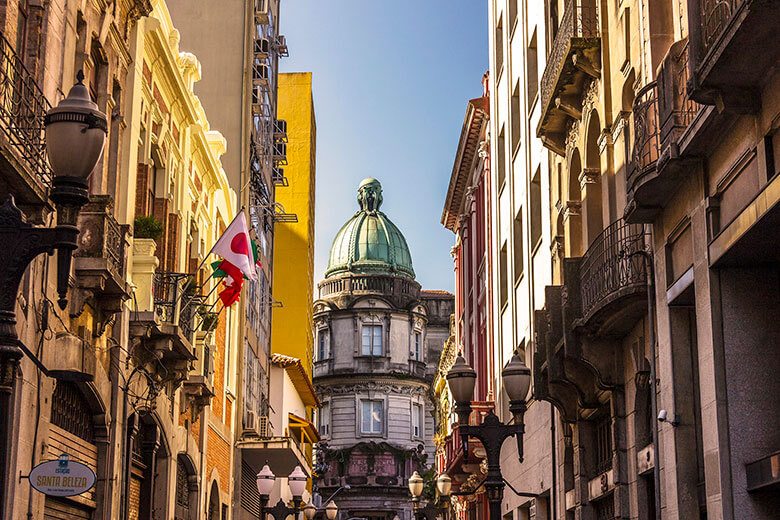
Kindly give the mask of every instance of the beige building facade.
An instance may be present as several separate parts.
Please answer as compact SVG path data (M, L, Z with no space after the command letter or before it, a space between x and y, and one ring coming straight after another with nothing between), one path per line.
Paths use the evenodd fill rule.
M514 150L539 150L543 207L542 244L551 255L532 266L533 288L507 336L504 316L495 328L497 354L525 339L526 362L533 368L533 395L526 418L525 462L519 465L505 446L502 469L507 480L519 491L542 494L537 498L519 498L507 489L502 510L507 518L772 518L778 510L778 402L772 375L780 366L772 341L777 333L776 176L778 102L776 82L778 8L774 2L618 1L553 0L546 2L491 2L491 145L493 178L509 177L509 184L534 185L534 160L519 162ZM495 227L496 278L501 285L503 242L509 232L499 183ZM555 411L543 417L531 412L550 403ZM521 300L507 290L507 310ZM497 317L505 302L498 286ZM513 113L531 117L513 125ZM531 91L539 95L525 110ZM508 239L507 264L513 247Z

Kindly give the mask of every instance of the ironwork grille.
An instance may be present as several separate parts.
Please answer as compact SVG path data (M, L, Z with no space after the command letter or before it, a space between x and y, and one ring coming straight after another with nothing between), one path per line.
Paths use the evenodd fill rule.
M572 38L599 38L598 7L593 3L589 5L583 5L582 0L567 0L564 13L552 46L552 50L547 60L547 64L540 83L542 102L542 108L547 106L561 70L564 65L565 58L569 51Z
M681 121L685 127L688 127L693 121L702 105L689 98L687 90L687 84L689 76L689 72L688 68L689 62L689 44L687 43L678 57L676 84L675 87L676 91L675 94L679 101L679 105L681 108Z
M186 466L183 462L179 456L177 460L176 487L176 504L185 508L189 508L189 496L188 477L189 475Z
M744 4L749 0L700 0L700 12L702 28L702 41L705 53L714 45L718 38L734 15L734 13Z
M601 474L612 468L612 447L611 424L611 416L608 414L597 421L595 430L596 444L596 459L597 473Z
M193 291L197 289L197 285L190 274L159 271L155 273L153 290L154 296L154 306L156 314L163 323L176 323L181 327L183 335L190 337L193 331L195 314L199 309L203 298Z
M105 224L104 229L105 251L109 267L117 274L123 276L124 246L124 235L118 222L111 215L106 215L104 222Z
M51 423L88 442L92 443L94 438L92 415L86 402L80 391L74 384L60 381L56 386L52 398Z
M595 306L605 298L624 288L647 283L644 259L639 252L644 250L644 233L643 226L639 224L627 224L623 219L619 219L606 228L595 240L583 257L580 272L582 311L584 316L588 316Z
M660 147L659 136L659 121L657 97L657 83L653 81L641 89L635 98L633 110L634 122L634 144L632 158L633 171L641 172L655 164L658 159Z
M44 117L51 106L33 77L27 70L2 32L0 34L0 127L8 140L20 153L31 173L47 188L51 185L52 173L46 158L44 135Z
M615 520L614 506L614 502L611 496L604 499L594 503L595 516L596 520Z

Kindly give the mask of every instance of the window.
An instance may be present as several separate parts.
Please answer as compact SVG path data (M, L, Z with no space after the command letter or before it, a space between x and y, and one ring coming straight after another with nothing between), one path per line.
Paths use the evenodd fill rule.
M362 330L362 356L381 356L383 351L382 348L382 325L363 325Z
M504 20L500 19L495 31L495 52L496 70L500 72L503 66L503 21Z
M502 308L508 302L507 273L507 244L505 241L500 252L500 274L499 281L500 307Z
M521 207L514 220L514 232L513 243L514 251L513 255L515 283L518 283L524 272L524 255L523 232L522 209Z
M510 115L511 133L512 153L516 153L520 143L521 126L520 109L520 88L521 88L519 80L515 85L511 100L511 111Z
M527 96L527 109L530 114L531 110L538 92L538 59L537 42L536 29L534 29L527 51L526 62L526 81L528 89Z
M509 23L508 27L511 35L516 27L518 16L517 18L518 12L518 4L519 0L509 0L509 20L508 18Z
M505 131L503 125L498 138L498 154L497 161L498 179L497 177L499 193L505 182L506 176L506 169L505 162L506 164L505 149Z
M322 403L319 413L319 433L324 436L330 435L329 434L330 410L330 406L328 402Z
M419 332L414 332L414 344L413 359L416 361L422 361L422 334Z
M413 437L418 438L422 438L422 427L423 423L422 416L422 406L418 404L413 404L412 411L412 429Z
M381 434L383 430L383 417L384 413L383 406L384 402L381 400L361 400L361 432L367 434Z
M319 329L317 337L318 337L318 341L317 360L321 361L329 358L329 335L327 329Z
M533 249L538 243L541 239L542 233L542 196L540 174L540 169L538 168L532 179L530 189L530 233L531 231L530 242Z
M597 419L595 425L596 447L596 466L599 474L606 472L612 467L612 456L611 419L609 406L605 406L601 412L601 417Z

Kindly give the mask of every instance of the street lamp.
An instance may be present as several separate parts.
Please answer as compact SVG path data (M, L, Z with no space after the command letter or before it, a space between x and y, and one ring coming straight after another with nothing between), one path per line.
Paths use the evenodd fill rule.
M325 511L327 520L335 520L338 514L338 506L332 499L325 508Z
M446 376L450 391L456 404L455 410L458 415L458 427L463 443L463 453L467 454L469 437L474 437L481 441L486 453L487 463L487 473L484 483L490 511L490 520L501 520L501 504L505 484L500 467L500 453L503 442L509 437L516 436L519 462L523 462L523 443L524 425L523 420L526 407L526 398L531 384L531 373L516 351L512 358L502 371L503 385L510 400L510 410L513 415L513 423L503 424L491 409L484 418L482 424L474 426L469 425L469 418L471 411L471 400L476 379L476 372L468 365L463 357L459 356Z
M40 254L57 252L57 276L58 302L61 309L66 307L72 254L78 245L79 230L76 226L79 211L89 198L87 180L101 154L107 132L107 118L89 98L88 90L83 84L83 73L79 72L78 80L65 99L45 116L45 145L54 174L50 197L57 211L57 224L55 228L38 227L28 223L11 195L0 208L0 317L0 409L11 411L0 415L0 472L4 472L6 467L5 455L14 422L13 417L16 373L23 353L16 331L15 309L20 282L29 264Z
M276 477L268 465L266 463L261 470L256 476L256 483L258 491L260 495L260 512L259 519L264 520L265 514L270 514L276 520L284 520L291 515L296 515L301 511L302 497L306 487L307 477L299 465L298 465L288 477L288 484L293 497L293 507L288 507L281 498L275 506L268 508L267 505L269 500L269 496L275 482ZM306 515L305 508L303 513Z
M415 511L415 517L427 520L434 520L439 517L443 517L448 507L451 488L451 479L446 473L440 474L436 481L436 487L439 494L438 500L439 504L432 502L427 503L424 507L418 507L424 486L424 481L416 470L409 479L408 486L411 493Z

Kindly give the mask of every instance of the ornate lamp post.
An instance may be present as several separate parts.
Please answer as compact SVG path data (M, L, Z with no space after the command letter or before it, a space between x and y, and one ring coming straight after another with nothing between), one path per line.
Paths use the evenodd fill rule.
M48 158L54 172L50 197L56 208L57 224L54 228L38 227L28 223L11 195L0 208L0 310L0 409L5 410L0 416L0 491L5 487L9 433L13 420L14 405L13 400L16 373L23 354L16 331L15 308L18 290L22 277L28 266L39 254L57 252L57 283L59 307L64 309L66 305L72 254L78 245L79 230L76 226L79 210L89 199L87 181L102 152L107 132L107 118L90 99L87 88L83 83L83 73L79 71L78 80L65 99L45 116L45 141Z
M296 466L292 473L288 477L288 484L293 497L293 507L288 507L281 498L275 506L269 508L267 507L269 496L274 484L276 477L271 470L267 463L256 476L256 482L258 491L260 495L260 511L259 520L264 520L265 514L270 514L276 520L284 520L291 515L296 515L303 510L305 515L312 512L307 513L306 508L302 508L302 495L305 490L307 481L307 477L300 466Z
M458 416L458 428L462 439L464 454L467 454L469 436L480 440L486 452L487 462L487 474L484 483L490 511L490 520L501 520L501 505L505 484L500 467L500 452L503 441L512 436L516 436L519 461L523 462L523 438L524 430L523 417L526 410L526 397L530 388L531 378L530 370L516 352L502 371L503 384L510 400L510 410L513 415L513 422L506 424L502 423L491 409L481 424L475 426L469 425L469 417L471 413L471 400L476 380L476 372L468 365L463 357L459 355L446 377L450 390L456 403L455 410Z
M440 474L436 481L436 486L439 497L439 505L431 501L423 507L419 507L419 504L425 482L416 470L409 480L408 484L415 510L415 517L421 520L435 520L439 517L444 517L449 505L449 500L451 489L451 479L446 473Z

